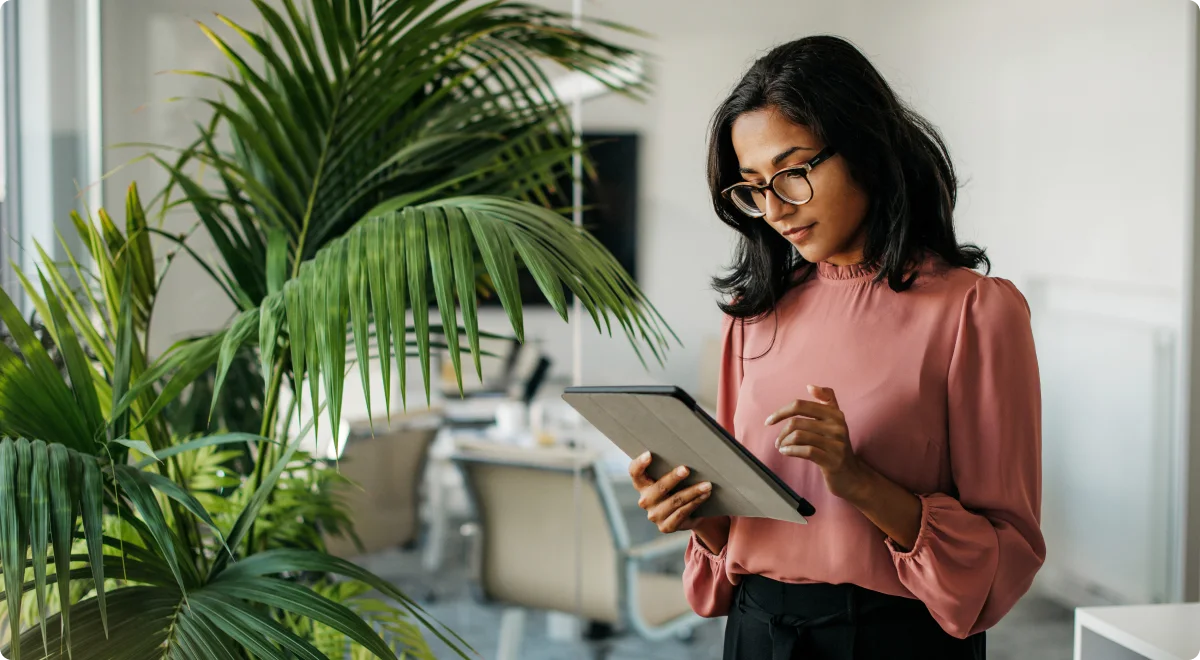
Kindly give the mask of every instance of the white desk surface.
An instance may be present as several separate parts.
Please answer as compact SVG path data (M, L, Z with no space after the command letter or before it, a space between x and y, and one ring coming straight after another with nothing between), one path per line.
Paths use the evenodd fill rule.
M1077 624L1151 660L1195 660L1200 657L1200 603L1170 604L1080 608L1075 611Z

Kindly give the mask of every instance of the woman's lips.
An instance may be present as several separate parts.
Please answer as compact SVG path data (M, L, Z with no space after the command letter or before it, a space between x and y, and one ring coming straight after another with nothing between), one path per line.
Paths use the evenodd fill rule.
M782 235L790 240L801 240L808 237L816 223L812 223L801 227L797 227L785 230Z

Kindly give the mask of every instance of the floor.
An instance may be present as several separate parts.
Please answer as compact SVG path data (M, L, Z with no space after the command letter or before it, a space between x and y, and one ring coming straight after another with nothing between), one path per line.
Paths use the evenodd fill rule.
M412 551L387 551L359 559L359 563L396 584L422 603L435 618L459 634L479 652L478 657L488 660L496 656L501 608L479 604L471 595L465 565L465 540L454 533L447 543L444 567L434 579L421 568L419 553ZM631 636L622 636L597 642L551 640L547 632L547 616L543 613L531 613L526 621L525 636L520 657L525 660L720 660L724 620L705 621L691 641L647 642ZM1031 596L1020 602L1002 622L988 633L988 660L1069 660L1072 656L1072 612L1047 600ZM453 654L435 639L430 639L438 658L453 658Z

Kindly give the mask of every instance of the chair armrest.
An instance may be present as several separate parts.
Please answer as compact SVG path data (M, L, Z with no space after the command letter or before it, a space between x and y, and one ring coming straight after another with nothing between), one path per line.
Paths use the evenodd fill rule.
M690 532L677 532L646 543L635 546L626 551L627 557L638 562L643 562L674 554L682 555L686 548L691 535Z

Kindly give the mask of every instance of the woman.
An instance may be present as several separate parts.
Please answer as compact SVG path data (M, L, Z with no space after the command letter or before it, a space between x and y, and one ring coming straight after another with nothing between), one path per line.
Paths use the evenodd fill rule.
M725 659L819 659L984 658L984 635L1027 590L1046 553L1040 528L1040 389L1027 303L1012 283L973 272L990 264L981 248L957 243L952 222L957 182L944 145L933 127L905 107L862 53L836 37L810 37L777 47L754 64L716 113L711 130L708 176L714 206L720 218L740 234L739 252L729 275L714 282L727 297L717 420L817 510L806 525L751 518L691 517L712 490L708 482L677 490L687 466L655 481L646 475L647 455L629 466L642 506L661 531L692 530L684 579L687 597L697 614L727 616Z

